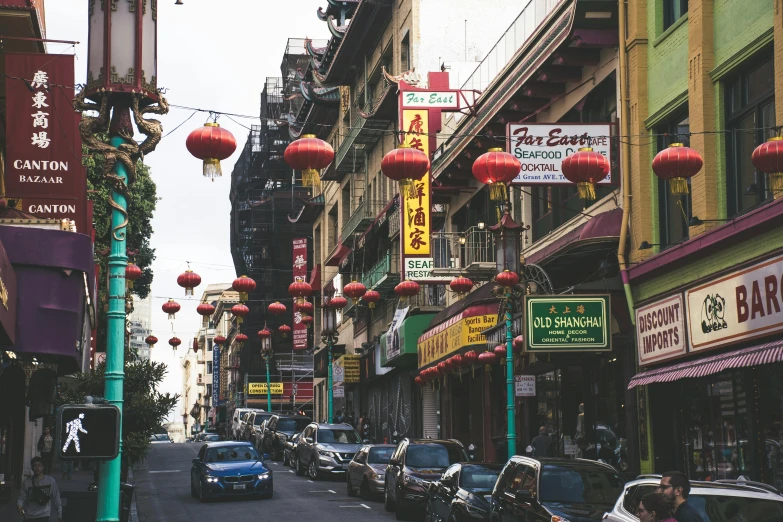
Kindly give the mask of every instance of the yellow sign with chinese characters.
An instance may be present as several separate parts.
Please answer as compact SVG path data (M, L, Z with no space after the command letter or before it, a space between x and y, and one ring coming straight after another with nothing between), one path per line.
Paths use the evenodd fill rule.
M420 337L418 343L418 366L422 368L466 346L487 344L483 331L496 325L497 321L497 315L480 315L468 317L455 317L436 328L427 332Z
M248 395L267 395L267 383L248 383ZM283 395L283 382L272 382L271 385L271 395Z
M348 383L360 383L360 361L361 357L358 355L344 355L343 357L344 375L343 382Z
M430 172L428 171L421 180L415 182L415 189L412 193L400 195L403 202L402 209L402 240L404 244L403 255L429 257L431 253L431 187ZM401 130L405 132L404 138L409 146L422 151L430 158L429 141L429 133L428 109L402 110L403 120Z

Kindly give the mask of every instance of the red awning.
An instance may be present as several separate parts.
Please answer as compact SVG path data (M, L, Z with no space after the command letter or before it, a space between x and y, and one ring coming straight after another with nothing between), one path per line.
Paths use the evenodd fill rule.
M351 252L350 248L340 244L338 248L327 258L324 264L327 266L339 266L341 261Z
M637 386L655 383L671 382L686 378L697 378L715 374L725 370L737 368L748 367L779 362L783 362L783 339L772 342L747 348L732 352L677 364L640 373L634 376L630 381L627 389L631 389Z
M616 208L594 216L585 223L568 232L548 245L526 257L527 263L539 264L576 246L587 244L602 240L614 240L619 237L622 223L622 208Z

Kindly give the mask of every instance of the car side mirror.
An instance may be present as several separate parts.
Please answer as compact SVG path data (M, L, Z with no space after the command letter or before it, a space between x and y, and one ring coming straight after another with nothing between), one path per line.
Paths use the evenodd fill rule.
M306 443L311 444L313 443L313 438L309 437L305 437L305 439L304 439Z
M400 461L397 459L390 459L389 462L390 465L394 466L398 466L400 465Z
M442 478L440 481L441 484L449 488L453 488L454 486L454 482L453 478Z
M533 494L530 490L522 489L515 492L515 500L522 503L532 504L535 503L535 498Z
M194 458L193 460L192 458L192 463L195 464L199 464L201 462L199 458Z

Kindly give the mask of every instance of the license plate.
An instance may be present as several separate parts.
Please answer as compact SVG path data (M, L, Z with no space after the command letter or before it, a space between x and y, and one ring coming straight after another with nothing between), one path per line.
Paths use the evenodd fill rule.
M234 490L244 490L246 489L246 485L244 484L237 484L235 485L234 486Z

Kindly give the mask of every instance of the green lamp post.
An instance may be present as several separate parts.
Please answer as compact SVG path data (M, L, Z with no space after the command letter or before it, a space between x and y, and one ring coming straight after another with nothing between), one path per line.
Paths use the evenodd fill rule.
M270 361L273 356L273 352L271 344L271 332L266 327L258 333L261 340L261 356L265 362L266 372L267 396L267 411L272 412L271 392L270 371Z
M75 108L83 112L80 130L83 143L91 152L104 158L104 174L113 184L110 202L112 209L112 235L108 266L109 275L105 380L105 398L122 412L123 402L125 330L127 293L125 276L126 256L127 198L136 174L136 162L154 150L162 135L162 127L159 121L144 118L145 113L164 114L168 112L168 104L158 91L156 62L158 9L146 5L138 9L138 2L90 2L87 83L74 102ZM111 461L100 463L97 521L119 521L119 511L122 440L120 440L120 455ZM146 139L140 144L134 140L133 122ZM108 133L108 143L100 137ZM97 116L86 114L91 111L97 112Z

